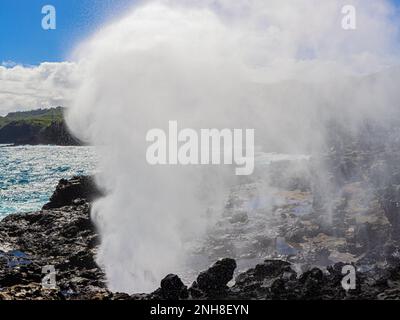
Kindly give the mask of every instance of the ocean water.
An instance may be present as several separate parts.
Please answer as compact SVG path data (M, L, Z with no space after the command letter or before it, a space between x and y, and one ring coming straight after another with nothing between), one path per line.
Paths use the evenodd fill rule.
M94 173L96 165L96 156L94 147L70 147L48 146L20 146L16 147L0 146L0 220L10 213L27 212L38 210L48 201L54 190L59 180L63 178L69 178L75 175L91 174Z

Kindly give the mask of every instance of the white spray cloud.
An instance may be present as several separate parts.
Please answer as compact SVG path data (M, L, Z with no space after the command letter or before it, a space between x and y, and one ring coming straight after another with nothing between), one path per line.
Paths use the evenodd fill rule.
M58 106L66 106L70 104L70 100L76 79L79 74L75 63L61 62L63 63L43 63L38 66L27 67L15 64L11 62L5 62L0 67L0 115L4 115L10 112Z
M184 128L256 128L256 142L269 149L302 150L322 142L322 121L338 113L357 119L372 85L378 102L387 92L383 83L367 85L359 90L349 91L354 77L381 70L396 63L395 29L390 18L391 8L387 1L340 1L295 0L282 2L277 0L194 1L150 1L141 4L119 20L105 27L76 50L82 82L74 95L75 99L68 116L68 124L78 136L100 146L101 170L97 182L110 192L94 205L93 214L102 238L98 260L105 268L111 289L130 292L154 290L163 276L180 268L185 256L186 244L206 230L211 206L218 213L224 205L225 196L234 173L227 167L151 167L146 162L146 132L154 127L166 130L169 120L176 120ZM352 2L358 9L358 30L349 32L341 28L341 7ZM354 105L350 110L346 96Z

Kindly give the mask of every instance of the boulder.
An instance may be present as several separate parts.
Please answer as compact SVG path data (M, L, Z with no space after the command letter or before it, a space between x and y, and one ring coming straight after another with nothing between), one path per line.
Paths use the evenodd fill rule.
M234 272L237 266L235 260L229 258L225 258L216 262L215 264L206 271L202 272L197 278L197 281L193 284L191 289L195 296L201 295L203 292L205 296L212 297L222 295L228 290L227 283L232 280Z
M187 299L188 297L188 292L187 287L186 287L178 276L173 274L168 274L161 282L161 287L158 291L157 293L159 294L162 299L169 300L174 300Z

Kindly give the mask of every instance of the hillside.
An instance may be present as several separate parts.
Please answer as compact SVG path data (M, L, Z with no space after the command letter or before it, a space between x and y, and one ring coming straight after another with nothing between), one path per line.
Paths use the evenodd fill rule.
M13 112L4 117L0 117L0 144L10 144L21 145L25 144L32 145L46 144L61 145L78 145L81 143L70 134L65 124L63 114L65 110L61 107L44 109L21 112Z

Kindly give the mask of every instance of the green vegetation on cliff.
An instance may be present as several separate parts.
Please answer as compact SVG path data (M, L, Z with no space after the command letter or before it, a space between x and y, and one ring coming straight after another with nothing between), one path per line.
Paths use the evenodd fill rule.
M30 111L9 113L6 117L0 117L0 144L28 144L32 145L43 144L66 145L80 145L79 141L70 134L64 121L64 108L60 107L55 108L34 110Z
M59 122L59 123L63 122L63 118L64 108L60 107L55 108L47 109L42 109L30 111L18 112L9 113L6 117L0 117L0 129L6 125L12 122L22 123L41 126L46 127L50 126L54 122Z

